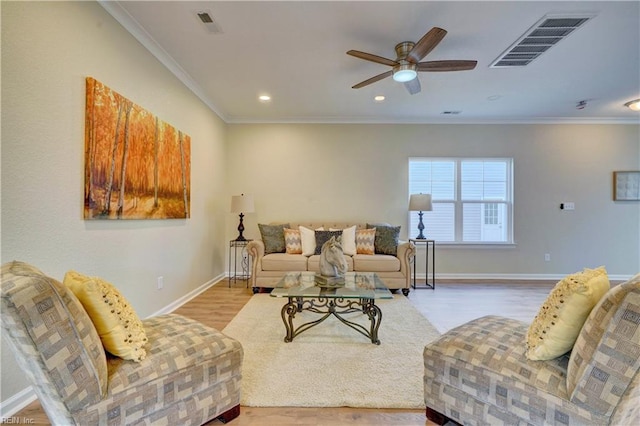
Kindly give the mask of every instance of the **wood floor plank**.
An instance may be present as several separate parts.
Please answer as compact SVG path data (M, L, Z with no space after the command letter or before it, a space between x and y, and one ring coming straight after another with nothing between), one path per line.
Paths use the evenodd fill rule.
M555 283L550 282L492 283L471 280L464 283L438 282L436 290L423 289L412 290L408 298L424 316L428 318L441 333L474 318L491 314L501 315L530 322ZM433 425L426 417L423 410L335 408L263 407L242 407L240 416L229 424L237 426L289 426L336 426L345 424L378 426L395 425L411 426L416 425ZM230 288L226 279L219 282L174 312L197 320L220 331L231 321L253 295L251 289L246 288L246 281L236 281ZM24 419L26 423L37 425L51 425L39 402L35 401L16 414L15 418ZM206 425L220 425L219 421L213 420Z

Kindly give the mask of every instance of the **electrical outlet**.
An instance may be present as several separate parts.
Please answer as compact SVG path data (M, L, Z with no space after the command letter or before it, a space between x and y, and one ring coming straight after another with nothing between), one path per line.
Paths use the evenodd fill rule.
M548 262L549 260L550 262L551 258L550 253L545 253L544 256L544 260Z
M160 275L157 279L157 289L159 290L163 289L164 285L163 277L161 276Z

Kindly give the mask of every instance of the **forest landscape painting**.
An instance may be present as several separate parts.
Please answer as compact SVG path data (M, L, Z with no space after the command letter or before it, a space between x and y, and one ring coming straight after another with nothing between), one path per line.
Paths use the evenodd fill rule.
M165 122L93 78L86 77L85 148L85 186L84 219L189 219L190 209L190 137Z

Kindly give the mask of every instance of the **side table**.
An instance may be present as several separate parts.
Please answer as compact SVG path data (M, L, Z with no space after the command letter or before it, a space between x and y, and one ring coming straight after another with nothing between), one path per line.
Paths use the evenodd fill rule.
M239 279L242 280L247 280L247 287L250 276L250 272L249 257L246 248L247 244L253 240L247 239L245 240L230 240L229 245L229 278L228 285L231 286L232 279L234 283ZM238 272L238 264L242 270ZM240 253L238 256L238 250Z
M436 283L435 278L435 251L436 247L435 240L423 239L409 239L416 246L416 250L420 246L425 246L425 280L424 285L418 286L416 282L416 275L417 260L415 255L413 261L413 270L412 285L413 289L431 289L435 290ZM429 282L429 272L430 262L431 264L431 282ZM429 253L431 253L431 263L429 260Z

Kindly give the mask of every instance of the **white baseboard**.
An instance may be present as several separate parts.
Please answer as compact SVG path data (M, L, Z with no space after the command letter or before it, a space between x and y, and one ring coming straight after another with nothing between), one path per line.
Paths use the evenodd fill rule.
M494 280L507 281L511 280L515 281L520 280L543 281L558 281L572 273L562 274L481 274L483 273L462 274L448 273L440 274L436 272L436 280L440 279L447 280ZM608 275L609 280L614 281L625 281L630 279L633 275ZM417 273L416 278L424 280L426 275L425 273ZM429 273L429 279L431 279L431 273Z
M16 394L8 398L7 400L0 402L0 419L4 425L4 423L8 423L6 420L10 419L18 412L37 399L37 397L31 385Z
M190 292L152 314L147 318L170 313L196 297L208 289L223 278L225 277L225 274L220 274L220 275L210 280L199 287Z

